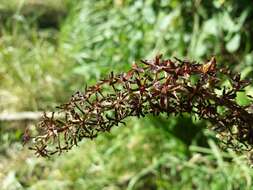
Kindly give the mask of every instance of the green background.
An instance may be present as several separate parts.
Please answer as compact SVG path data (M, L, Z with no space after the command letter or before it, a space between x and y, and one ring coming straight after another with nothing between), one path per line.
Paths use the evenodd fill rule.
M242 78L252 78L253 60L252 48L253 28L253 2L249 0L145 0L8 0L0 0L0 112L5 113L31 111L54 110L55 106L65 102L78 90L83 90L86 84L91 85L111 71L118 73L127 71L133 62L137 62L141 59L152 58L157 54L162 53L166 59L176 57L202 62L215 55L219 66L228 66L232 71L242 73ZM115 127L110 134L103 134L93 141L85 140L66 154L48 159L35 157L26 147L22 147L21 138L26 126L35 126L35 122L0 122L0 190L43 190L77 190L82 189L93 190L113 190L126 189L131 190L176 189L213 189L217 190L252 189L253 171L250 167L250 158L248 154L238 155L232 151L225 151L220 149L214 133L207 129L210 124L204 121L196 121L189 114L182 117L165 117L129 118L126 126ZM235 97L238 103L244 105L249 103L244 92ZM248 87L245 93L253 95L252 87Z

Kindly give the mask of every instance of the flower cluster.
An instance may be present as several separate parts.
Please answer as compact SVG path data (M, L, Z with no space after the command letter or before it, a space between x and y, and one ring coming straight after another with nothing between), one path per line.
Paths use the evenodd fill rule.
M241 91L250 84L249 81L242 80L239 74L233 74L226 68L218 68L214 56L206 63L201 64L176 58L167 60L162 58L162 56L157 56L152 60L142 60L140 64L133 64L132 69L125 73L117 75L112 73L106 78L101 80L93 86L87 88L82 92L75 93L67 103L58 107L60 113L64 115L62 118L56 118L53 114L49 116L45 114L38 126L38 134L32 138L33 142L32 148L39 156L47 156L69 150L81 140L84 138L94 139L99 133L110 131L112 127L124 122L124 119L131 116L143 117L148 114L158 115L164 113L168 115L186 113L195 114L198 118L210 121L221 138L229 147L238 148L238 143L244 147L250 148L253 143L253 114L248 111L248 106L241 106L237 104L235 100L237 93ZM225 85L224 81L228 81L229 85Z

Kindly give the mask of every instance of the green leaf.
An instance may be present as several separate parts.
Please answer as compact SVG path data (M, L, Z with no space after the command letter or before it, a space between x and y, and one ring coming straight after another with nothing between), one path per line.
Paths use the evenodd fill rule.
M216 18L212 18L204 22L203 28L203 32L207 34L212 34L210 35L218 36L219 31L218 30L218 24Z
M240 46L240 42L241 38L240 34L235 34L226 44L226 49L231 53L232 53L238 50L239 46Z
M229 33L239 32L238 31L239 29L235 22L231 17L228 12L225 12L221 15L220 20L220 24L223 28L223 29Z
M243 68L241 72L241 78L243 79L247 77L252 71L253 70L251 66L246 66L248 67Z
M238 92L236 97L236 101L239 105L243 106L248 105L250 104L250 100L247 96L245 92Z

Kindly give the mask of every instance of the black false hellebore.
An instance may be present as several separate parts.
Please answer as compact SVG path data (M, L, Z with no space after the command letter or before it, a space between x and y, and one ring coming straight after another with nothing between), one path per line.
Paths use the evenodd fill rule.
M248 110L253 104L246 106L240 106L235 100L237 93L241 91L250 84L249 81L242 80L239 74L234 74L227 68L218 68L214 57L209 61L203 64L177 59L163 59L160 55L151 60L142 60L140 64L133 64L132 69L125 73L116 75L112 72L107 78L101 80L93 86L86 88L84 92L78 92L74 94L68 102L58 107L58 112L64 114L64 119L57 119L53 114L49 116L45 114L38 126L38 133L34 138L29 138L26 131L26 139L32 139L32 148L38 156L47 156L69 150L81 140L84 138L92 139L102 132L110 131L112 127L124 122L124 119L131 116L143 117L148 114L158 115L165 112L167 115L187 113L194 114L199 118L207 120L211 122L213 127L227 147L231 147L235 149L240 149L243 147L249 150L253 144L253 114ZM230 81L230 87L222 86L224 80ZM225 111L218 111L222 109Z

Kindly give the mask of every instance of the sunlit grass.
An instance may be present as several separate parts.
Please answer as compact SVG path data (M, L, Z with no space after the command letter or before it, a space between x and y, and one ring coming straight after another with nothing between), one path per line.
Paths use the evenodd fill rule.
M14 34L5 32L1 40L2 45L0 49L1 81L0 87L1 100L1 110L12 110L10 111L19 110L35 110L45 108L45 105L50 105L46 102L54 102L59 93L58 91L60 80L64 79L64 74L69 65L64 64L65 58L60 55L57 51L55 44L49 41L52 36L50 33L36 33L36 31L31 28L30 34Z
M59 157L57 155L49 159L38 158L31 156L31 152L25 150L19 151L23 148L18 145L14 146L8 152L10 160L4 160L1 164L1 177L3 185L14 184L21 184L22 188L29 187L36 190L43 189L53 190L54 189L79 189L83 190L94 189L153 189L190 189L194 188L201 189L208 187L212 189L250 189L252 182L252 177L253 173L245 156L240 156L236 155L232 152L223 153L212 140L208 140L208 147L201 147L194 145L189 147L189 153L185 154L188 148L178 139L171 135L167 134L162 129L158 129L146 120L141 120L134 120L130 122L128 127L121 126L117 128L111 133L100 137L95 141L88 140L81 143L80 146ZM12 182L8 182L11 178Z
M49 8L60 9L64 8L64 5L68 4L66 0L53 0L55 1L47 0L10 0L6 1L4 0L0 0L0 11L3 10L9 11L16 12L20 11L21 9L27 6L43 5L49 7Z

